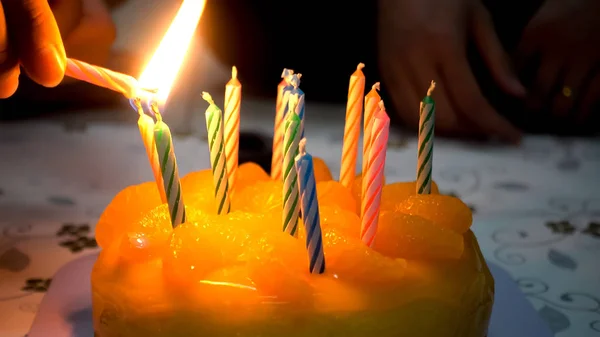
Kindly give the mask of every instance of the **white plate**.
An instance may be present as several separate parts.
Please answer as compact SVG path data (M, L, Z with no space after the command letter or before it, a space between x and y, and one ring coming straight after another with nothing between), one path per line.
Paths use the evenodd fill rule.
M98 255L90 255L71 262L60 269L53 279L52 284L41 304L37 315L27 337L93 337L93 330L91 308L90 277L92 268ZM553 337L552 333L533 308L506 272L492 263L488 263L496 283L495 299L488 337Z

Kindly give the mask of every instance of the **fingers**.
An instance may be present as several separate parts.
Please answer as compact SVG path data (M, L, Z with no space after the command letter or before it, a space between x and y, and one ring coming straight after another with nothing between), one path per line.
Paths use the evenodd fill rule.
M552 90L560 79L561 72L561 68L564 63L555 53L545 53L547 54L543 57L532 87L531 90L531 96L527 103L528 108L534 111L540 111L544 106L544 102L547 102L551 97Z
M83 8L82 0L59 0L57 1L49 2L53 14L57 24L60 32L63 39L71 34L71 32L79 25L83 12L82 6Z
M446 135L459 134L463 134L465 130L462 128L455 111L448 98L445 86L440 80L436 68L436 62L427 55L412 52L408 58L409 65L411 85L416 97L416 104L414 110L418 125L419 114L417 113L420 102L426 94L432 80L437 81L435 91L433 94L436 104L436 117L435 115L436 131L440 134Z
M111 47L116 37L116 29L109 12L103 0L83 0L83 15L80 19L79 25L65 39L65 47L70 57L82 60L93 64L104 65L109 57Z
M566 73L561 82L558 83L556 92L552 102L552 112L554 116L565 118L572 112L575 103L578 99L579 94L584 90L583 85L582 85L592 66L587 62L582 62L582 60L574 60L568 63L573 66Z
M597 71L594 76L589 83L585 91L586 92L582 94L579 105L580 113L577 118L577 121L582 122L587 121L591 114L594 112L598 113L598 109L600 109L600 72Z
M419 103L419 99L417 94L410 82L407 75L408 69L402 65L401 61L394 61L390 62L386 62L387 66L387 70L383 75L386 85L385 90L389 92L392 103L400 118L405 125L414 128L418 127L419 121L419 115L418 111Z
M510 65L509 60L498 38L490 16L487 10L481 5L477 5L474 10L472 26L472 30L473 37L481 55L488 66L492 76L499 86L506 92L518 97L523 97L527 92Z
M2 3L0 3L0 98L6 98L12 95L16 90L18 85L19 69L17 61L9 51L9 43L6 24L4 19L5 15L3 10Z
M3 1L5 15L8 25L8 33L15 44L16 51L20 62L30 78L42 85L50 87L58 85L64 76L66 57L60 34L47 0L22 0L18 1Z
M521 133L503 117L494 110L483 96L468 64L466 57L457 53L450 57L446 56L444 65L441 70L444 82L453 83L447 87L453 103L464 117L469 120L482 131L488 135L498 137L503 140L515 143L520 141Z

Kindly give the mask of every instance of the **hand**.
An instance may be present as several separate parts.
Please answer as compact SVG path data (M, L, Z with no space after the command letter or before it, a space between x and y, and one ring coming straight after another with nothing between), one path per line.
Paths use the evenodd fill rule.
M524 31L518 50L518 62L521 69L531 65L537 60L541 61L531 85L531 96L528 100L528 107L534 111L549 109L555 116L565 118L576 113L575 119L579 122L585 122L595 103L600 102L600 48L600 22L597 18L600 14L600 3L596 0L546 0Z
M66 62L65 46L69 56L100 64L106 61L112 43L115 37L115 29L107 9L101 0L19 0L0 2L0 98L10 97L16 90L21 66L33 81L44 86L53 87L59 84L63 79Z
M390 93L393 104L405 122L412 126L418 126L418 110L419 102L426 93L431 80L436 80L438 86L434 94L437 106L436 111L436 130L443 134L490 137L495 136L508 141L518 141L521 133L505 119L496 112L483 96L473 74L467 59L467 41L474 40L496 83L505 91L516 96L524 96L525 90L511 70L507 57L496 35L488 11L476 0L380 0L379 29L380 63L386 88Z
M116 37L116 29L111 17L109 9L103 0L56 0L57 4L52 9L56 18L62 35L67 56L73 58L97 65L105 65L110 55L112 45ZM77 23L67 30L67 25L74 21ZM75 11L78 7L81 11ZM66 12L68 15L61 15Z
M0 98L5 98L12 95L17 89L20 70L19 65L22 65L27 74L35 81L44 86L57 86L63 78L66 61L64 48L57 25L47 0L20 0L18 1L1 1L0 6Z

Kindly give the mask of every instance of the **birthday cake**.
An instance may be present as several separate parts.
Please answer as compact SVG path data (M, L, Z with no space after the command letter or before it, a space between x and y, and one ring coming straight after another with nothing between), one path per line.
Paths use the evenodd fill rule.
M358 239L361 228L358 204L360 188L349 189L332 180L330 172L320 159L315 158L314 165L326 267L324 274L309 273L303 226L298 226L297 238L282 231L282 182L270 178L257 164L247 163L239 166L235 194L231 200L231 212L217 216L212 172L208 170L191 173L181 179L187 221L172 229L168 206L162 203L156 184L150 183L127 187L116 196L101 216L96 229L97 240L102 250L92 272L93 311L95 335L101 337L213 336L218 337L318 336L377 337L420 336L485 337L493 301L494 283L470 228L472 220L470 209L457 198L438 194L437 186L433 182L431 195L416 195L414 182L389 183L383 187L377 237L371 249ZM354 186L361 186L359 177Z

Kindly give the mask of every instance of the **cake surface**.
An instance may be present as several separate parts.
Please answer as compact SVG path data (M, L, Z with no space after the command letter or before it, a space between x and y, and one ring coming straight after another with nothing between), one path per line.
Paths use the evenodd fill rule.
M398 336L485 337L493 301L493 280L470 228L472 220L470 209L456 197L440 195L434 183L432 195L415 195L415 182L393 183L384 186L378 230L374 248L369 248L360 241L359 188L349 190L331 179L331 174L323 162L314 158L326 267L324 275L309 274L303 226L297 239L283 232L281 224L282 182L274 181L257 165L250 163L239 166L236 192L232 198L232 213L216 216L211 170L191 173L182 179L187 221L175 229L171 228L167 206L161 204L156 184L148 183L128 187L116 196L99 220L96 236L102 251L92 273L93 312L95 333L98 337L136 336L189 336L242 337L301 336L394 337ZM361 186L358 178L354 187Z

